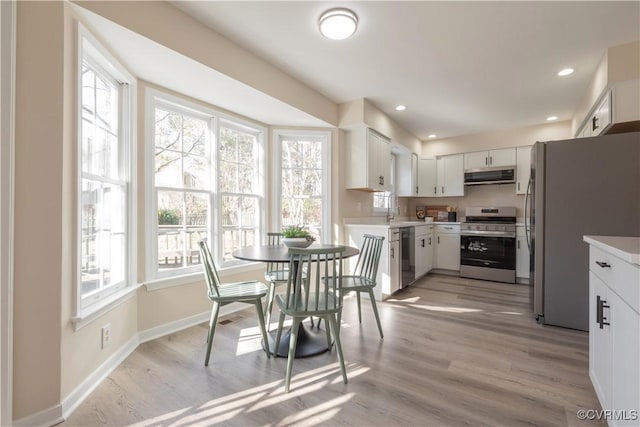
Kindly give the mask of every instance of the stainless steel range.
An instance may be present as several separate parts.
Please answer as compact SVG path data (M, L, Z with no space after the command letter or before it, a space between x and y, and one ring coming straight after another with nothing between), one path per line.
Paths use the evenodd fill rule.
M461 227L461 259L460 276L465 277L511 283L515 283L516 257L516 207L472 207L466 209L466 220Z

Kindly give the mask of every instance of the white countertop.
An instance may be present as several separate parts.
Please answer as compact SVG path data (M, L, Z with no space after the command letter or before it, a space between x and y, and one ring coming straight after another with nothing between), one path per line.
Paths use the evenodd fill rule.
M640 266L640 237L605 236L584 236L583 240L588 243L629 263Z
M441 225L462 224L459 222L441 222L437 221L433 222L419 221L395 221L388 223L379 223L353 222L345 223L344 226L353 227L371 227L390 228L411 227L429 225Z

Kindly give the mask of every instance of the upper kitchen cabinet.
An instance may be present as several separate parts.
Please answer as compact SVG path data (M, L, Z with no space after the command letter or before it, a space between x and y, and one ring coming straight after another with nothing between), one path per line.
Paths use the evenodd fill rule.
M606 91L604 95L584 124L582 128L578 132L577 137L584 137L597 136L599 135L609 128L612 122L612 114L611 91Z
M532 146L522 146L516 148L516 194L525 194L527 190L527 186L529 181L531 168L531 152Z
M433 158L419 158L418 163L417 186L418 196L431 197L437 196L437 160Z
M437 180L437 196L464 196L464 154L457 154L438 157L436 162Z
M369 127L358 127L345 132L346 177L346 188L370 191L390 191L391 155L391 145L390 140Z
M512 166L516 164L516 150L513 148L505 148L507 149L502 149L487 151L473 152L464 154L464 169L476 169L490 167Z
M396 170L395 189L397 196L404 196L409 197L418 195L418 155L414 153L396 154L395 172Z

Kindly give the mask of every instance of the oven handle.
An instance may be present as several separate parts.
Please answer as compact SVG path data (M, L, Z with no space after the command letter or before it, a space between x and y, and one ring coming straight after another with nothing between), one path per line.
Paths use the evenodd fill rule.
M461 236L479 236L496 237L515 238L516 236L515 232L492 231L480 231L466 230L461 232Z

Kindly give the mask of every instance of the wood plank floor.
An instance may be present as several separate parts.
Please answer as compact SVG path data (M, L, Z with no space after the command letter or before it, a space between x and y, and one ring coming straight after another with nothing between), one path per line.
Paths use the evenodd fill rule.
M605 426L603 421L580 421L575 414L579 408L600 409L588 376L588 333L539 325L532 319L528 286L502 284L437 275L423 279L378 306L386 338L380 340L368 300L363 300L363 325L358 324L355 298L346 299L341 334L349 381L346 386L342 382L335 350L318 356L295 360L290 394L283 393L286 358L268 358L260 349L259 333L253 308L226 317L217 328L210 366L204 367L206 324L201 325L143 344L108 377L62 425L67 426L291 426L295 425L378 426Z

